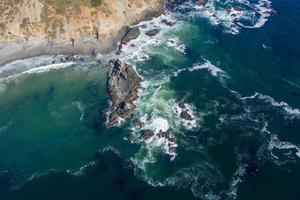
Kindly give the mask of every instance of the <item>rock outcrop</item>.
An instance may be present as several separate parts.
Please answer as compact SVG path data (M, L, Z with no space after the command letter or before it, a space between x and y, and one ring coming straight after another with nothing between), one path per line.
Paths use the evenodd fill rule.
M115 126L119 124L122 120L128 118L135 111L135 107L134 102L138 97L138 90L141 84L141 79L136 72L130 65L123 63L119 60L116 60L108 73L108 82L107 86L111 99L111 104L108 111L107 116L107 122L108 126Z
M151 37L157 35L159 33L159 29L152 29L154 30L150 30L145 33L146 35Z
M136 39L141 33L139 27L136 27L132 28L128 28L128 29L125 33L120 42L120 44L118 50L116 54L119 55L121 52L123 45L125 45L131 41Z

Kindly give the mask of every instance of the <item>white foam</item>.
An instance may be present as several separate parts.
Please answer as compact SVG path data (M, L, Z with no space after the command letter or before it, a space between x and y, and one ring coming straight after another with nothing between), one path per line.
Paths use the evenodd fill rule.
M274 155L272 151L275 149L284 150L282 149L289 150L294 149L296 151L295 154L299 159L300 157L300 147L291 143L285 141L281 141L279 140L277 135L273 134L272 134L270 138L269 144L268 145L268 149L273 157L273 158L278 159L279 159L278 156Z
M210 74L215 77L219 78L219 79L222 83L226 77L227 78L229 77L226 72L212 64L209 60L204 59L205 62L203 63L194 63L192 67L177 69L174 73L173 71L173 76L176 77L181 73L185 71L194 72L192 71L207 69Z
M48 65L35 68L29 70L22 73L23 74L31 74L40 73L49 72L51 70L57 69L61 69L69 67L75 64L75 62L69 62L65 63L61 63Z
M232 1L226 1L212 0L208 0L204 6L194 6L198 12L197 14L208 19L212 25L220 25L225 28L225 32L233 34L238 34L241 28L259 28L263 26L268 20L268 19L274 11L271 6L272 1L266 0L260 0L257 2L250 2L246 0ZM233 2L237 7L232 7ZM194 14L196 12L191 12Z
M231 90L229 91L236 95L239 99L244 100L258 99L270 104L271 105L275 107L278 107L282 109L285 113L286 114L291 117L300 117L300 110L297 108L293 108L287 103L283 101L279 102L278 102L273 98L267 95L259 94L261 93L256 92L252 95L250 96L242 97L238 92Z
M12 62L5 65L0 68L0 75L5 73L6 74L10 74L10 76L13 72L17 73L20 73L29 69L35 66L39 66L47 64L51 64L53 61L57 60L62 57L60 56L56 57L52 56L37 56L39 57L34 57L26 59L21 60L17 60Z
M275 107L279 107L283 109L286 113L287 114L291 116L300 117L300 110L297 108L293 108L287 104L288 103L282 101L280 102L275 101L272 97L266 95L258 94L257 93L258 98L265 101L266 102L270 103L271 105Z
M230 187L227 193L227 194L231 199L235 199L237 198L238 186L243 180L243 178L246 172L246 167L242 165L241 164L235 172L233 176L232 180L230 184Z
M265 49L272 49L272 47L265 44L262 44L262 47Z
M74 102L73 101L72 105L76 106L80 112L81 113L80 120L81 122L83 119L85 114L84 109L85 111L85 107L84 104L78 101Z
M122 48L120 57L128 63L133 62L140 62L148 60L152 54L158 54L157 50L152 49L158 46L166 47L170 47L182 54L185 54L186 46L180 43L180 41L176 38L169 38L168 33L170 29L174 29L178 28L181 24L174 24L173 26L169 26L162 22L165 18L169 21L174 21L172 13L166 13L149 21L142 22L134 26L140 28L141 33L138 38L129 42L125 45L122 45ZM146 35L146 31L154 30L152 29L157 29L160 31L154 36L150 36ZM160 48L163 49L165 48Z
M195 64L191 67L187 69L192 72L193 71L197 70L206 69L209 71L212 76L219 77L224 77L226 74L223 70L217 67L210 62L211 61L205 60L205 63L201 64Z
M0 82L2 80L8 80L20 77L20 76L24 75L28 74L27 75L43 73L48 72L52 70L63 69L63 68L67 68L75 64L75 62L66 62L68 63L63 63L53 64L42 66L30 69L26 71L3 78L0 78Z
M184 127L188 130L193 130L197 128L198 126L197 121L197 117L195 115L195 106L185 103L184 102L184 107L186 108L181 108L177 102L173 108L173 110L177 116L180 120ZM187 120L183 118L180 116L183 111L185 111L191 116L192 120Z
M161 131L163 132L168 131L169 127L170 129L169 125L168 120L165 119L160 117L155 118L152 122L150 122L152 123L147 126L156 132L154 133L159 133Z

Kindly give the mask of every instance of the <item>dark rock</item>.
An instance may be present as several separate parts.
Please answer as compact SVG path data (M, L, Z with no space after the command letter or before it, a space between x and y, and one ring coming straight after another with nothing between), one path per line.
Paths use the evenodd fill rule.
M177 105L182 109L186 109L186 105L185 107L184 102L183 104L182 102Z
M206 4L207 0L196 0L196 5L200 6L204 6Z
M151 130L144 130L144 131L142 136L144 140L148 140L154 136L154 132Z
M176 153L176 147L170 147L169 150L170 153Z
M141 79L136 72L131 66L121 62L119 59L112 64L111 68L108 73L108 81L107 85L108 91L110 95L112 104L111 105L108 113L111 113L107 117L109 126L113 126L118 124L120 118L126 119L134 112L135 106L133 102L138 98L138 90L140 87Z
M159 33L159 29L155 29L148 31L145 33L146 35L151 37L157 35Z
M189 0L168 0L166 4L166 9L170 10L174 10L179 6L188 1Z
M122 45L123 44L126 44L135 39L140 35L140 29L137 27L133 27L135 28L130 28L125 34L121 40Z
M128 138L128 140L130 143L134 143L135 139L134 135L131 134Z
M171 138L171 136L168 140L169 142L174 143L175 142L174 138Z
M242 8L238 6L234 6L233 9L236 11L242 11L243 9Z
M228 15L231 11L231 7L226 7L225 10L227 13Z
M168 26L173 26L177 23L170 21L166 20L168 19L163 19L162 22L163 23Z
M136 118L132 120L132 122L133 126L137 128L141 128L143 125L143 123L140 119Z
M125 34L124 35L121 40L121 44L120 44L118 49L116 53L116 55L120 55L122 52L122 46L125 45L131 41L135 39L140 35L140 31L139 27L136 27L132 28L127 28L127 30Z
M186 111L182 111L184 112L181 112L180 117L186 120L191 121L193 120L192 116Z
M161 131L156 135L160 138L164 138L170 140L168 139L172 139L171 138L168 132L165 132Z

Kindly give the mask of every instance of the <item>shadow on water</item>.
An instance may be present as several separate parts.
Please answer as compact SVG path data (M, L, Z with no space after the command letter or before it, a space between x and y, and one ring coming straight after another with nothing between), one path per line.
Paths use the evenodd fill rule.
M64 171L58 172L50 172L46 175L34 179L25 184L22 188L10 192L6 191L7 187L1 187L1 196L6 198L2 200L16 200L20 199L25 200L39 199L44 200L63 199L65 200L70 199L74 200L81 199L126 199L130 200L155 199L179 199L194 199L191 192L176 190L175 188L163 187L153 187L140 180L136 179L133 174L133 170L129 167L124 169L125 163L117 155L110 151L103 153L99 153L95 155L95 165L87 167L78 175L72 175ZM9 176L4 176L1 180L1 185L5 186L9 181Z

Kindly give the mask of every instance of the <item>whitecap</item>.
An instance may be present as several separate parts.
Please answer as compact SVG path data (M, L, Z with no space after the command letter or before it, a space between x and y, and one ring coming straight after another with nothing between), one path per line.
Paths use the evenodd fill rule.
M227 1L223 2L218 0L208 0L204 5L200 6L194 6L197 12L192 12L192 15L198 14L199 15L206 18L210 21L212 25L219 25L223 26L226 33L237 34L239 33L241 28L259 28L263 26L268 20L272 13L275 13L271 6L272 1L266 0L260 0L256 3L245 0L233 1ZM194 5L188 4L191 8ZM237 6L232 7L233 4Z
M226 73L221 69L212 64L210 61L206 60L205 61L205 62L201 64L195 64L191 67L187 69L191 72L196 70L207 69L210 73L212 76L219 77L225 77L226 75Z
M246 167L244 165L240 165L237 170L236 170L230 183L230 187L228 191L227 190L227 194L231 199L235 199L237 198L238 186L243 180L244 175L245 177L246 171Z
M262 100L263 100L268 103L269 103L273 106L275 107L279 107L283 109L289 116L300 117L300 110L297 108L293 108L287 104L288 103L282 101L280 102L275 101L272 97L266 95L258 94L257 93L257 97Z
M85 111L85 107L84 104L78 101L74 102L73 101L72 105L76 106L80 112L81 113L80 120L81 122L83 119L85 114L84 109Z
M49 72L51 70L57 69L61 69L69 67L75 64L75 62L68 62L66 63L62 63L47 65L31 69L22 73L23 74L29 74L40 73Z
M273 151L274 149L285 150L294 150L296 151L295 154L299 159L300 157L300 147L291 143L285 141L281 141L279 140L277 135L273 134L271 134L270 140L268 144L268 149L270 152L273 158L277 159L278 161L279 157L274 154Z

